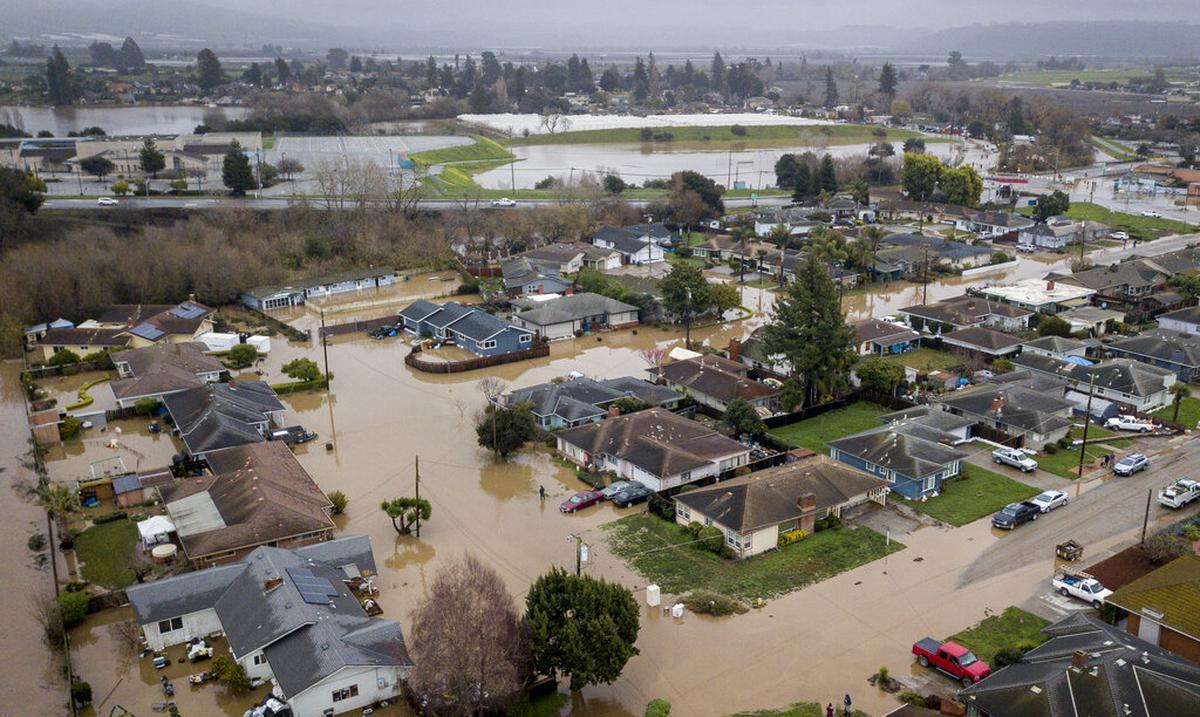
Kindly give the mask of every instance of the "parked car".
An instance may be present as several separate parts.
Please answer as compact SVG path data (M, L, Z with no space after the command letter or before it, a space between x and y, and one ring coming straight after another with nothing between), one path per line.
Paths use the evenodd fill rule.
M516 206L517 202L509 198L502 198L493 200L492 199L491 206L496 207L510 208Z
M99 197L97 200L97 205L102 206L117 206L119 203L117 199L110 197Z
M1182 477L1158 492L1158 502L1168 508L1177 509L1197 499L1200 495L1200 482Z
M1019 243L1016 248L1018 252L1026 252L1031 253L1036 251L1036 247L1032 244Z
M953 642L942 643L927 636L913 645L912 651L920 665L924 667L931 667L961 682L964 686L968 687L990 675L991 671L989 666L964 647Z
M1024 472L1031 472L1037 469L1038 465L1030 456L1019 449L1002 447L992 452L994 463L1008 465Z
M571 513L584 508L594 505L603 500L603 496L599 491L593 490L584 490L576 493L560 504L560 511L566 513Z
M608 485L600 491L604 499L610 500L619 493L635 485L635 482L626 480L618 480Z
M620 492L613 496L611 500L617 507L624 508L637 503L647 501L651 491L640 483L634 483L633 485Z
M1056 508L1067 504L1068 500L1066 493L1058 490L1048 490L1029 500L1029 502L1037 506L1042 513L1047 513Z
M1029 500L1010 504L993 516L992 522L995 527L1011 530L1022 524L1036 520L1041 511L1039 507Z
M1052 585L1062 596L1074 597L1090 604L1097 609L1101 607L1106 599L1113 591L1106 588L1094 577L1084 572L1066 569L1052 577Z
M1123 458L1114 466L1113 470L1116 475L1123 476L1129 476L1135 473L1148 468L1149 462L1148 458L1144 454L1138 453L1131 453Z
M1140 212L1140 215L1144 217L1155 218L1161 218L1161 214L1159 212L1152 210L1144 210Z
M1113 232L1109 235L1111 239L1120 241L1124 241L1130 239L1129 234L1123 231L1116 231L1118 232Z
M1109 418L1105 423L1105 427L1111 429L1147 433L1154 430L1154 425L1151 421L1144 420L1132 415L1120 415Z

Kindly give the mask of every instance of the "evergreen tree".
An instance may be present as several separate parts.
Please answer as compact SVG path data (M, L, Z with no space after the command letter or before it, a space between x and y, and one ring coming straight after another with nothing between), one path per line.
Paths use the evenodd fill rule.
M197 83L205 92L209 91L223 83L224 79L220 62L215 53L210 49L204 48L197 55Z
M53 105L68 105L73 103L76 97L74 79L68 62L57 45L53 49L51 57L47 61L46 79L48 99Z
M799 165L795 154L789 153L784 153L774 165L774 169L776 176L776 186L783 188L795 187L796 183L796 176Z
M723 92L725 77L725 64L719 52L715 52L710 66L709 83L710 89L719 93Z
M287 62L281 57L277 57L274 62L277 76L277 82L282 85L286 85L290 82L292 74Z
M596 682L611 683L617 679L629 659L638 653L635 643L639 629L639 608L631 593L623 586L586 575L580 576L570 575L560 568L555 568L534 582L526 597L526 621L531 647L531 661L534 672L549 675L563 673L570 676L570 687L573 691Z
M361 60L358 56L352 56L349 65L349 69L351 73L361 73L363 70L363 64Z
M119 58L120 70L126 73L138 74L145 70L145 58L138 44L130 37L126 37L119 52Z
M238 142L234 140L224 158L222 174L223 183L231 192L235 196L243 196L246 191L256 187L254 175L249 159Z
M261 87L263 83L263 78L262 71L258 63L252 63L243 75L242 80L246 83L254 87Z
M824 106L827 108L832 108L837 106L839 98L837 83L834 77L832 67L827 65L826 69L825 86L825 93Z
M883 96L888 104L889 109L891 100L895 97L898 84L898 78L893 65L889 62L885 62L881 69L878 88L879 94Z
M847 374L856 357L854 349L854 331L846 322L840 303L838 290L825 264L812 252L806 252L805 260L798 270L796 279L776 301L771 321L764 327L764 347L767 355L782 355L790 365L792 372L790 380L799 388L796 397L801 407L818 403L827 395L836 395L845 385Z
M614 67L610 66L603 71L599 83L600 89L606 92L613 92L619 90L621 86L621 77L619 71Z
M502 68L494 53L489 51L486 51L481 54L480 69L481 81L487 87L493 87L502 75Z
M838 185L834 163L831 155L825 154L822 159L818 175L818 180L820 191L832 193L837 191Z
M141 170L146 174L156 177L158 171L162 170L165 166L165 159L164 154L157 148L153 138L147 137L144 141L142 147L139 152L139 161Z
M427 59L425 65L425 76L426 82L432 89L438 85L438 67L435 59L431 54Z
M793 201L802 202L812 197L814 193L812 190L812 178L809 165L805 162L799 161L796 167L794 178Z
M576 91L587 93L591 93L595 91L595 81L590 67L587 58L581 58L579 72L579 82Z
M641 57L636 57L633 79L633 87L632 91L635 102L644 102L648 96L650 91L649 80L645 65Z

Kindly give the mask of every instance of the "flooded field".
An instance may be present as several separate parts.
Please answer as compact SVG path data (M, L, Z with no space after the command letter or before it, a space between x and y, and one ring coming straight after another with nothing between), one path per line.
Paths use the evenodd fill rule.
M0 123L11 124L33 135L45 130L57 137L64 137L70 132L93 126L103 127L108 135L191 133L198 124L211 124L244 117L250 111L246 108L234 107L213 108L195 105L185 106L53 107L0 107Z
M792 125L803 126L829 124L829 121L764 113L723 113L711 114L618 115L578 115L566 117L567 125L559 131L577 131L636 127L697 126L720 126L736 124L749 125ZM482 125L513 134L541 134L546 132L541 114L531 114L498 113L494 114L469 114L459 115L458 120L469 123Z

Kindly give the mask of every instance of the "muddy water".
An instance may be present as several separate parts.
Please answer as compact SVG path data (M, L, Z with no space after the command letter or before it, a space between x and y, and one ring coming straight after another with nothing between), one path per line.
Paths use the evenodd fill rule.
M46 533L45 514L26 501L20 487L33 479L32 473L22 465L28 451L25 404L19 379L20 363L0 361L0 490L4 494L5 519L0 522L0 574L5 587L4 600L7 607L0 618L0 651L8 668L0 671L0 712L13 714L48 715L61 713L65 706L65 688L58 668L42 641L42 633L29 608L31 596L43 590L51 590L52 581L49 567L36 567L33 556L27 548L27 540L33 532Z

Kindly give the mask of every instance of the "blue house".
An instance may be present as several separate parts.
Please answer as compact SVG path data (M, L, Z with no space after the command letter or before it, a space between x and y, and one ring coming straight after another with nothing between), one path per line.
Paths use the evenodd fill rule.
M940 430L917 423L899 422L888 426L853 435L827 443L833 459L880 477L888 482L892 490L911 500L929 497L941 490L944 482L960 473L968 454L938 442Z
M424 300L418 300L401 311L399 317L406 331L412 335L429 336L444 342L449 342L473 352L480 356L493 356L530 348L533 342L533 332L513 325L477 308L451 302L440 305Z

